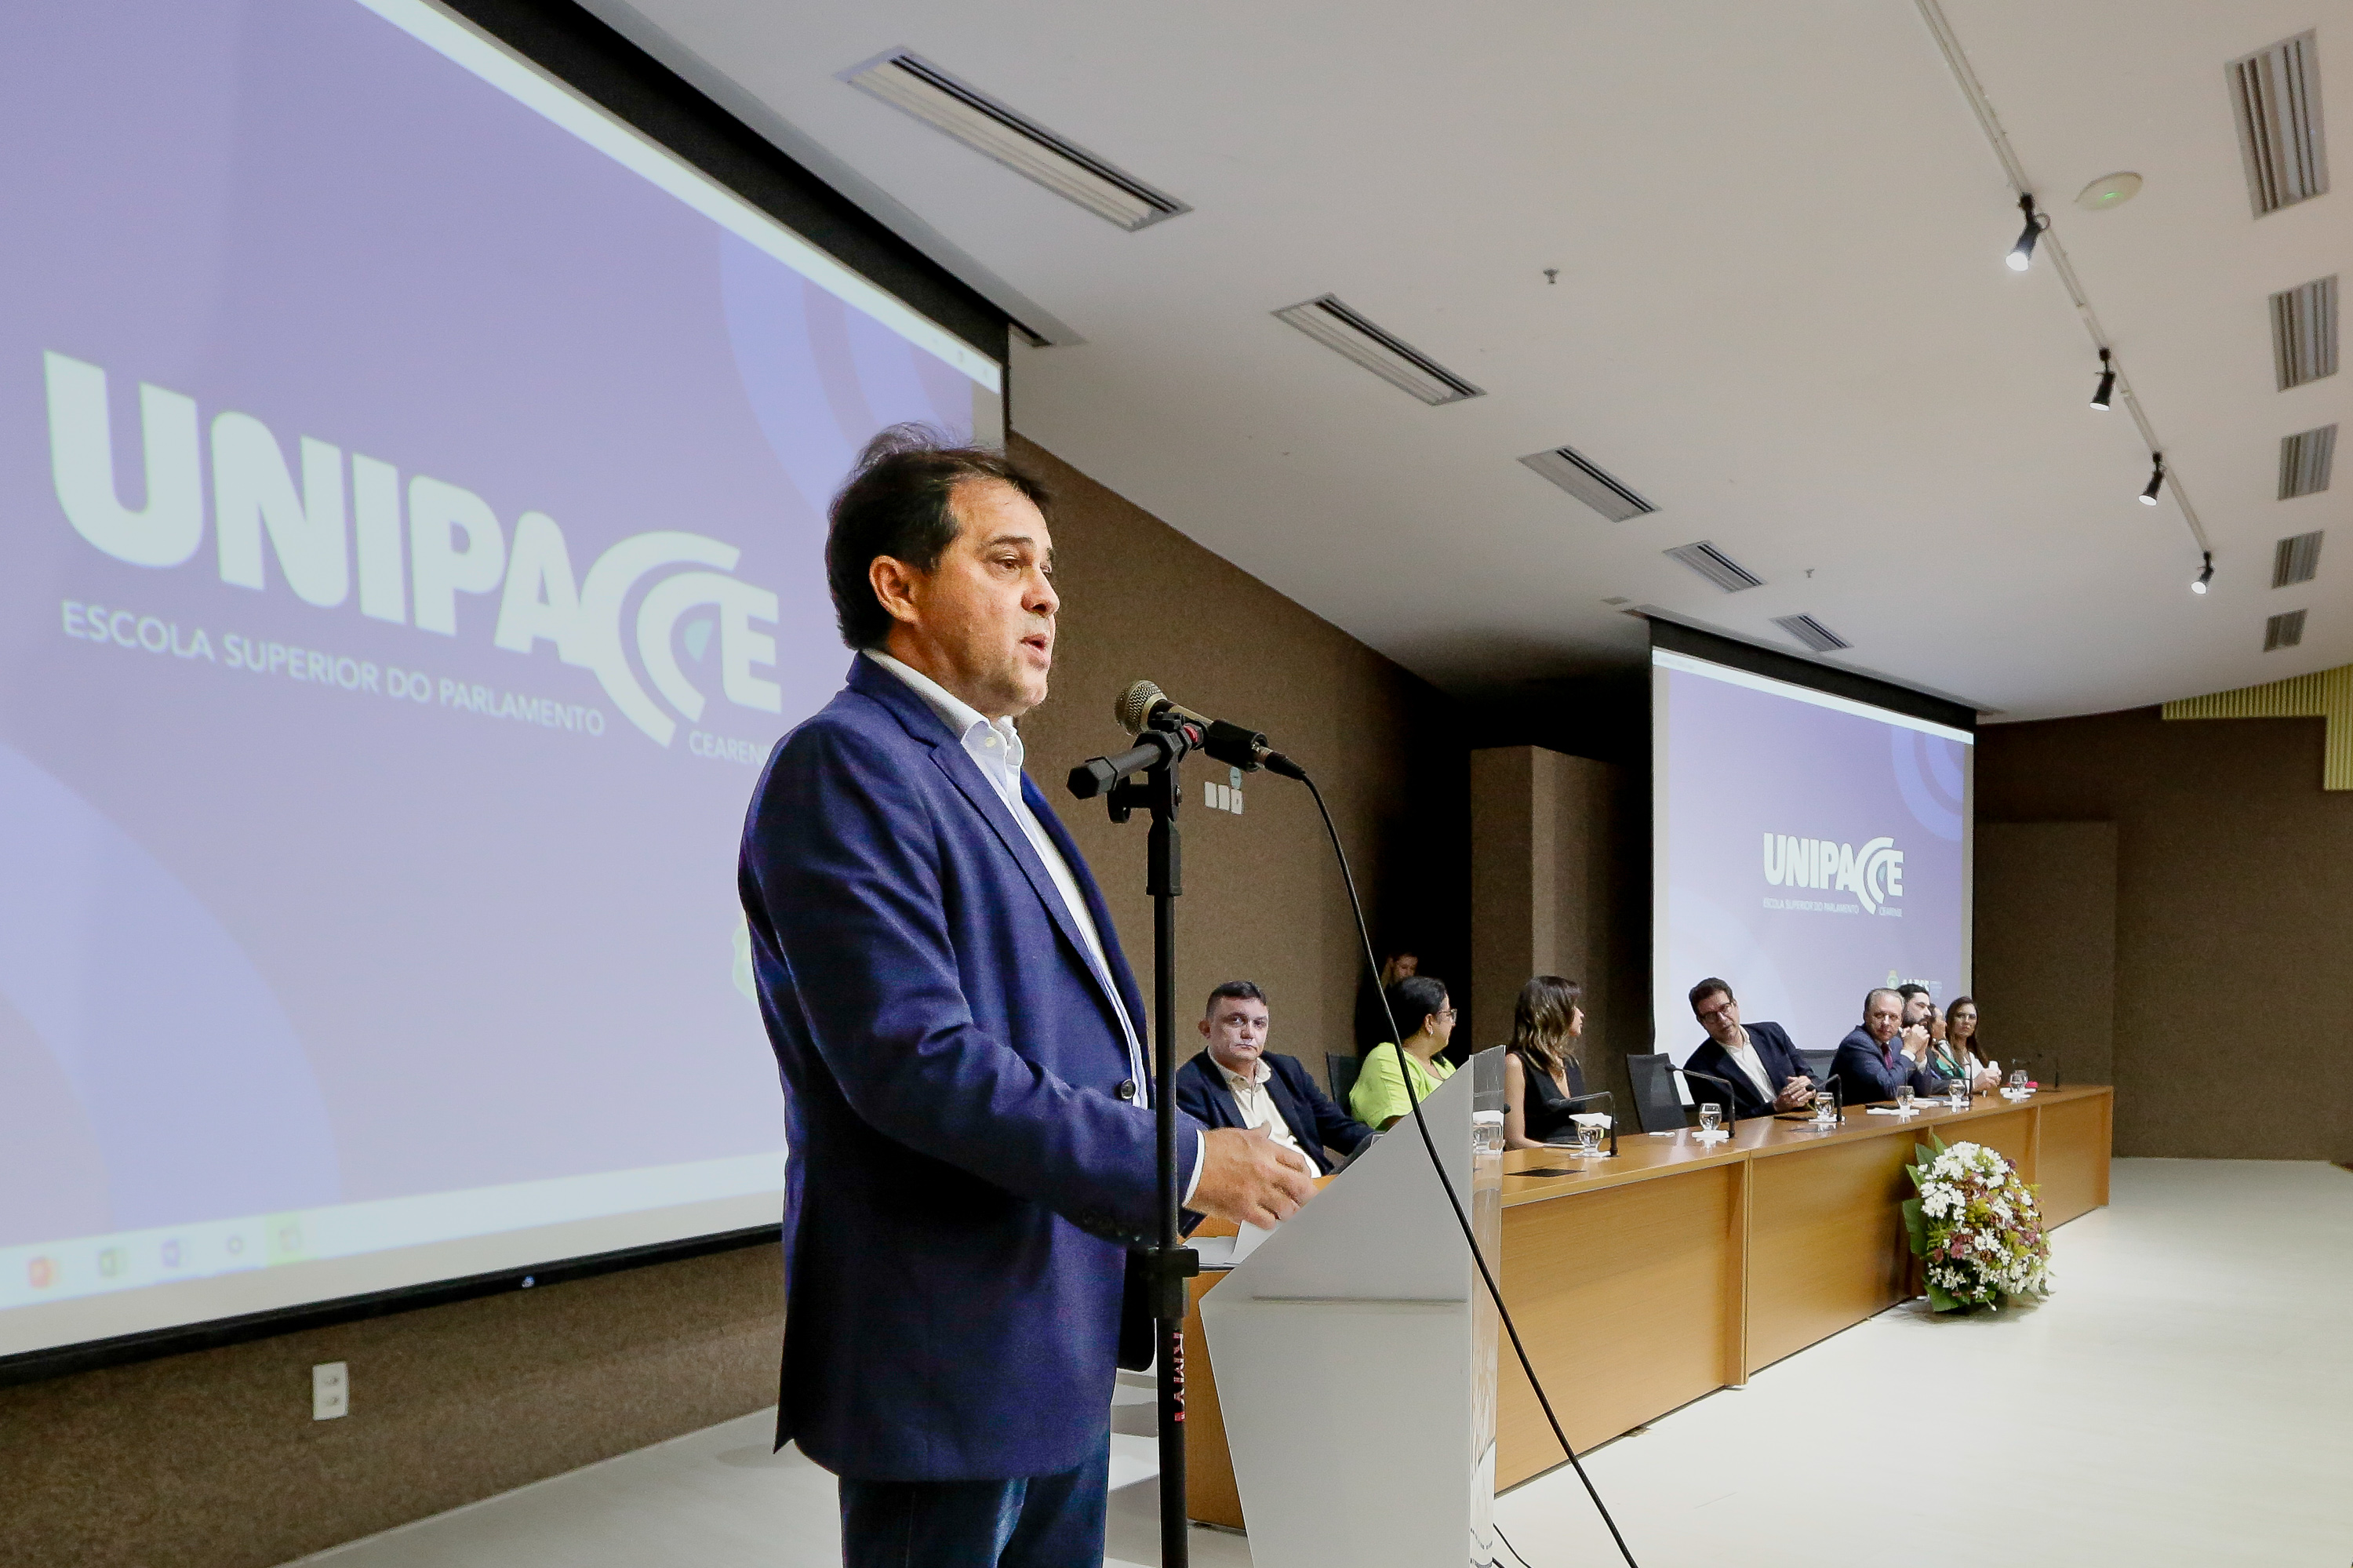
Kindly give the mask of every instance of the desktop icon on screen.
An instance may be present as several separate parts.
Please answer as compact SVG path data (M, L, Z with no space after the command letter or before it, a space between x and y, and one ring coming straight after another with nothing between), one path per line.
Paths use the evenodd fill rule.
M46 1288L56 1280L56 1266L53 1260L46 1256L37 1256L28 1261L27 1273L29 1287L36 1289Z

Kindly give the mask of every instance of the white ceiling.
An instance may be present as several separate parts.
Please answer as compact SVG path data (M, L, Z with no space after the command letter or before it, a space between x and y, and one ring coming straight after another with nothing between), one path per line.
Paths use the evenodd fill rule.
M2199 553L2175 505L2137 505L2148 456L2125 413L2090 410L2094 353L2051 268L2001 265L2020 221L1997 163L1911 0L1769 8L1735 0L1654 0L1643 5L1113 5L1071 0L989 7L928 0L786 5L710 0L591 0L593 7L977 281L1084 341L1015 354L1015 427L1220 555L1441 686L1460 692L1632 662L1644 637L1612 596L1795 651L1770 619L1810 611L1854 644L1841 661L2019 718L2117 709L2353 662L2353 622L2335 585L2353 567L2353 534L2330 539L2317 583L2271 590L2273 541L2337 521L2338 495L2274 500L2279 437L2343 417L2348 377L2274 390L2267 293L2337 270L2353 221L2346 192L2253 219L2223 78L2227 60L2316 25L2333 118L2353 124L2353 6L2326 0L1949 0L1947 10L2216 546L2214 592L2188 593ZM1192 206L1193 212L1131 235L837 80L835 72L903 45ZM1271 318L1270 311L1328 291L1487 391L1483 398L1429 408ZM1661 508L1627 524L1607 523L1514 461L1566 442ZM1727 597L1659 551L1705 537L1768 582ZM2137 200L2100 215L2073 206L2078 188L2120 168L2147 177ZM2266 615L2310 608L2302 648L2262 653Z

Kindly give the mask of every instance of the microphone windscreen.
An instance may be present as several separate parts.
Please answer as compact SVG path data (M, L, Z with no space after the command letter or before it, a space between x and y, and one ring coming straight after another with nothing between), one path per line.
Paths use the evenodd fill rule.
M1154 705L1163 699L1163 694L1155 683L1138 679L1123 691L1115 701L1114 715L1116 720L1129 734L1140 733Z

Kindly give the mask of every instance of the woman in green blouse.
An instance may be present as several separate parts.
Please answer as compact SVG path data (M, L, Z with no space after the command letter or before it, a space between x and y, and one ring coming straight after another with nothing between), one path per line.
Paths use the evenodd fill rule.
M1425 1099L1456 1069L1438 1057L1451 1038L1456 1017L1444 982L1430 976L1415 975L1392 984L1386 994L1398 1029L1405 1032L1404 1051L1413 1079L1413 1099ZM1380 1130L1412 1112L1396 1047L1385 1041L1367 1054L1350 1096L1350 1110L1357 1120Z

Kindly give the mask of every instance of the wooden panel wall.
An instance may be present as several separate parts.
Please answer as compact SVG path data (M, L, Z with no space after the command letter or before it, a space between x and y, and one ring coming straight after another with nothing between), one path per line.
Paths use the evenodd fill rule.
M1981 730L1975 783L1979 818L1978 969L1990 987L1985 944L1995 922L2012 922L2021 941L2032 942L2046 921L2031 902L1999 903L1989 885L1984 848L2003 823L2112 822L2116 832L2113 1063L2118 1155L2353 1160L2353 1079L2330 1022L2353 982L2353 793L2322 789L2325 721L2316 717L2163 721L2152 708L2047 722L1993 726ZM1996 1044L2027 1021L1989 1006L1986 1031ZM2233 1097L2228 1117L2213 1113L2216 1085L2260 1085Z
M2005 1064L2058 1064L2063 1083L2113 1084L2116 990L2117 832L2113 821L1983 822L1976 835L1975 981L1986 1048Z
M1523 983L1535 973L1556 973L1581 981L1588 1021L1579 1056L1588 1086L1617 1093L1621 1106L1630 1106L1623 1056L1650 1049L1647 987L1649 958L1640 775L1620 767L1531 746L1474 750L1470 764L1472 969L1482 1047L1507 1041L1514 1003Z

